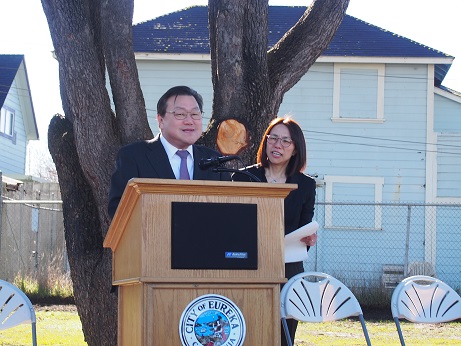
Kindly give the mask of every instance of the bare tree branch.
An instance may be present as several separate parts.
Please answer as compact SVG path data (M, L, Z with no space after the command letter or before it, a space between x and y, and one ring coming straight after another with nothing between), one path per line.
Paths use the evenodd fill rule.
M132 34L133 0L110 0L102 2L101 19L102 40L112 93L116 111L116 125L121 137L121 143L125 144L142 139L150 139L153 135L148 123L145 103L140 84L133 51Z
M268 65L270 76L271 89L274 95L274 100L282 100L284 94L294 86L307 72L324 50L326 49L333 38L345 15L350 0L315 0L299 20L279 41L268 53ZM273 106L278 110L278 105Z

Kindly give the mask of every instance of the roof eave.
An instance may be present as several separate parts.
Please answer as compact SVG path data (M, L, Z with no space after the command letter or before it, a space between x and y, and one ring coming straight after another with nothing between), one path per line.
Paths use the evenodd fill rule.
M194 53L163 53L141 52L135 52L135 60L153 60L176 61L210 61L211 59L210 54Z
M456 102L461 104L461 92L456 91L443 86L439 86L441 87L435 87L434 92L434 93L439 95Z
M362 63L384 63L407 64L423 64L446 65L451 65L454 59L453 57L390 57L368 56L340 56L322 55L316 60L319 62ZM194 61L209 61L211 58L210 54L196 53L168 53L146 52L135 52L135 58L138 60L161 60Z
M24 124L27 137L28 140L39 140L39 134L35 114L31 94L30 87L28 79L26 66L25 64L25 60L23 60L18 70L16 77L21 90L25 91L18 94L24 110Z

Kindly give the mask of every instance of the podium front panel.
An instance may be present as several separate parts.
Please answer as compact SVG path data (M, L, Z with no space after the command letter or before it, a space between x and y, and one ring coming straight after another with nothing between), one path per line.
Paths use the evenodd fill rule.
M274 198L265 199L263 204L258 198L246 198L244 203L257 205L258 245L258 270L245 270L223 269L219 270L207 269L171 269L171 257L172 239L171 234L172 202L188 202L192 201L196 203L227 203L234 204L243 202L239 196L220 196L216 198L208 196L198 196L192 197L181 195L143 195L142 200L142 239L142 272L140 276L142 281L169 282L176 280L183 282L208 282L212 280L229 282L238 279L259 281L263 279L269 282L284 280L284 256L282 247L284 234L283 211L283 200ZM164 230L158 232L154 229ZM161 219L156 215L162 215Z
M171 257L171 269L239 269L258 270L258 244L257 205L242 203L220 203L172 202L171 234L172 238Z
M181 345L179 330L181 314L190 302L203 295L210 294L216 294L227 297L237 305L245 318L246 332L244 345L262 345L269 346L280 345L280 326L279 301L280 285L244 285L240 284L200 285L185 285L147 284L145 293L148 301L146 321L144 328L147 345L163 344L159 341L171 340L170 345Z

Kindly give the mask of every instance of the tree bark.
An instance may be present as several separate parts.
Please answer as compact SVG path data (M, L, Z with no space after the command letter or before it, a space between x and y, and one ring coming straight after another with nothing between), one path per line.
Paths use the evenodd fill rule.
M116 153L121 145L140 139L152 138L152 132L149 127L132 47L132 30L133 0L41 0L50 30L59 66L61 95L65 117L57 115L52 119L49 129L49 149L55 163L62 192L65 235L76 304L81 318L85 338L89 346L115 345L117 338L117 300L115 294L109 292L111 287L111 253L102 244L110 223L107 211L108 193ZM332 39L344 16L349 0L316 0L294 27L268 53L268 0L209 0L209 13L212 78L214 90L212 119L201 141L208 146L218 148L218 132L223 141L239 141L238 145L231 146L249 163L253 163L260 139L268 123L277 113L284 94L303 76ZM106 87L106 70L109 77L115 108L114 112Z

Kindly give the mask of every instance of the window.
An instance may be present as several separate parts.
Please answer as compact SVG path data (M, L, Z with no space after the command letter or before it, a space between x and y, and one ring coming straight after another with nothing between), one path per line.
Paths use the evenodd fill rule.
M6 107L2 107L1 109L0 118L0 133L10 137L13 137L14 131L14 120L15 116L14 111Z
M334 71L333 113L332 121L336 122L375 122L382 123L384 120L384 81L385 67L381 64L334 64Z
M382 206L374 203L382 203L382 198L384 178L380 177L338 176L325 176L325 200L327 204L325 206L325 228L343 229L372 230L382 230Z

